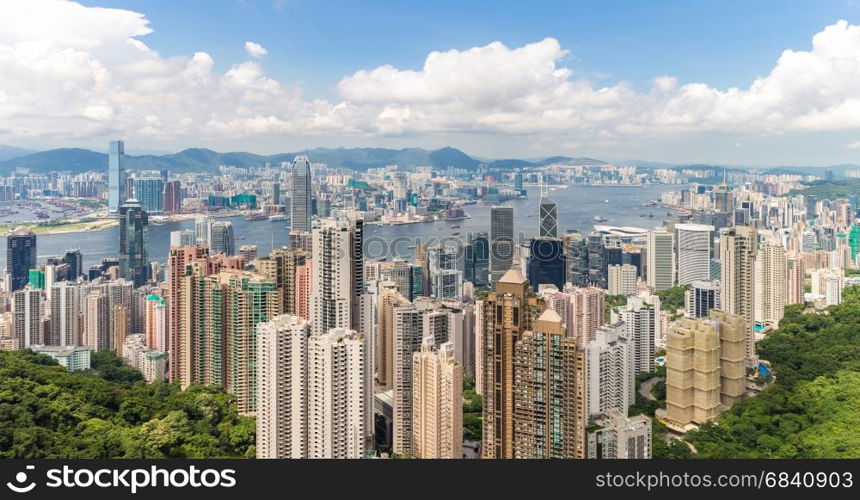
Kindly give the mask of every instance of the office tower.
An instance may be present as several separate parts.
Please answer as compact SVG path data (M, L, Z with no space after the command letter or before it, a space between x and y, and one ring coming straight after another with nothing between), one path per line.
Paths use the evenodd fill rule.
M435 297L460 300L462 296L463 276L460 248L454 245L438 245L425 248L430 273L431 295Z
M257 325L275 317L279 306L278 292L274 282L261 275L243 271L229 270L215 275L223 288L224 305L223 321L225 389L236 396L238 409L241 413L252 413L256 410L257 382L257 365L256 361L257 345ZM196 343L202 344L205 339Z
M299 315L297 307L297 300L302 297L306 301L308 297L297 293L298 289L297 278L298 269L310 261L310 253L304 250L282 249L274 249L267 257L259 258L255 263L257 271L275 282L280 291L281 311L284 314Z
M539 236L542 238L557 238L558 228L558 208L556 203L543 194L542 195L539 204L539 221L540 219Z
M178 180L166 181L164 185L163 204L164 213L173 214L181 212L183 200L183 194L181 184Z
M195 246L197 243L194 231L190 230L182 230L178 231L170 231L170 247L182 247Z
M308 458L363 458L366 438L371 430L367 428L367 413L370 409L369 390L366 386L366 372L369 368L366 352L366 340L363 335L344 328L334 328L324 334L311 336L308 343Z
M110 141L109 146L108 187L109 202L108 205L110 215L119 213L121 207L126 201L128 197L127 188L127 183L124 156L124 145L123 141Z
M312 228L311 222L312 214L311 208L312 192L312 180L310 164L308 158L300 155L295 157L291 170L291 234L310 233Z
M246 263L249 263L257 258L258 249L257 245L243 245L239 247L239 255L241 255Z
M783 317L786 303L786 278L788 267L785 250L780 242L769 239L759 246L755 263L755 278L754 285L755 321L760 324L769 324L776 328Z
M412 384L412 418L413 422L412 457L424 459L462 458L463 424L463 366L455 360L453 343L447 342L437 348L432 339L424 339L420 352L413 353Z
M413 354L419 351L422 343L423 334L425 309L419 307L415 304L407 304L394 307L394 328L392 373L393 391L393 423L392 452L408 456L412 454L413 421L412 414L413 401L412 394L412 382Z
M578 288L565 288L565 293L570 295L570 309L568 323L568 335L574 337L579 345L583 345L593 340L599 327L604 324L605 299L606 291L595 287Z
M377 317L374 356L374 363L377 383L383 391L392 389L394 385L394 341L396 325L394 312L397 306L405 305L410 302L390 282L382 284L377 303Z
M71 280L74 281L79 277L83 275L83 258L80 249L70 249L65 252L63 259L63 263L69 265L69 275Z
M588 267L587 278L587 284L595 286L602 289L608 289L608 268L606 260L605 244L601 233L592 233L586 239L587 263Z
M626 305L618 307L612 314L613 324L620 320L626 329L628 342L633 351L634 365L634 376L653 371L654 365L655 340L661 336L661 321L660 308L649 303L640 297L628 297Z
M184 278L186 274L187 267L191 262L208 257L208 247L202 246L191 247L173 247L169 250L168 261L168 294L167 301L169 372L169 382L178 383L185 389L191 382L191 367L190 363L191 349L189 328L193 323L187 323L185 318L189 316L194 304L190 300L185 285Z
M280 315L258 326L257 353L257 366L256 457L273 459L290 458L307 458L308 400L307 396L308 344L310 328L306 319L289 315Z
M674 285L674 273L675 263L674 242L673 233L663 230L654 230L648 232L647 243L647 281L648 285L655 290L664 290L670 288Z
M39 269L31 269L28 273L28 284L32 285L35 289L36 288L44 291L46 283L45 272Z
M49 295L51 314L50 330L51 332L49 345L68 347L81 345L80 317L81 311L80 287L67 281L62 281L54 284L49 291Z
M564 248L566 267L566 281L577 287L583 287L588 286L589 282L588 271L588 259L587 240L580 232L566 232L562 237Z
M111 349L115 351L118 357L123 357L123 349L126 339L129 334L128 326L130 323L130 310L128 306L124 304L116 304L110 310L107 316L110 327L108 333L111 343ZM166 374L166 370L162 369L157 375L159 380L163 380ZM152 377L157 377L154 373Z
M676 224L678 250L677 273L679 286L690 284L693 280L711 280L710 271L711 251L714 227L709 225L699 224Z
M712 281L697 281L690 283L691 288L685 292L685 315L692 318L699 318L708 317L711 310L720 308L720 283L718 280Z
M119 233L120 238L119 245L119 269L120 277L132 281L135 287L143 286L147 281L149 277L148 244L148 215L137 200L129 199L119 209L120 222Z
M25 287L14 292L12 298L12 335L16 340L16 347L21 349L36 345L52 344L44 327L43 318L45 314L45 292L30 286Z
M217 221L211 224L210 233L210 254L215 255L221 253L228 255L235 255L235 238L233 226L231 222Z
M630 405L635 401L635 351L632 339L628 338L627 327L623 324L603 325L596 332L595 339L584 346L586 386L585 394L586 410L590 419L611 409L616 409L626 416Z
M483 343L481 356L485 356L483 363L483 454L483 458L514 458L514 428L513 424L514 402L514 347L526 330L532 330L538 317L543 310L543 302L529 290L529 283L518 268L512 268L496 282L496 288L483 299Z
M802 304L804 301L804 291L805 269L803 258L795 254L788 256L786 262L787 266L786 283L786 304Z
M548 237L533 238L530 242L530 249L527 267L527 277L536 293L540 285L553 284L559 289L563 288L565 281L565 260L562 240Z
M10 278L10 287L9 292L13 292L21 289L27 285L29 278L29 270L37 267L37 258L36 235L27 226L19 226L13 230L11 234L7 236L7 255L6 268Z
M94 351L110 349L112 342L110 337L111 327L110 321L111 317L109 308L108 297L100 290L93 290L85 296L84 304L82 344L90 348Z
M725 312L743 317L747 322L747 338L745 346L747 359L747 366L751 368L756 365L754 327L755 323L754 310L754 263L757 252L757 234L755 229L749 226L738 226L721 231L720 244L721 277L720 298L721 309Z
M313 335L320 335L334 328L342 328L353 329L359 326L360 320L358 297L363 291L363 261L361 251L361 221L352 221L325 219L320 227L314 228L313 239L312 293L310 299Z
M628 417L618 410L612 409L596 417L587 437L588 459L652 459L652 419L645 415L639 415Z
M486 232L469 233L469 239L466 245L465 250L464 280L474 283L476 289L485 289L489 284L489 260L490 256L489 243L489 239Z
M168 352L169 347L167 332L167 305L164 298L154 294L146 296L144 332L147 348L164 352Z
M585 410L585 372L584 352L566 333L561 317L552 309L546 309L538 318L532 330L525 331L514 347L513 378L514 396L513 421L514 457L534 459L559 458L584 458Z
M620 265L612 265L608 266L608 294L614 296L626 296L636 294L637 278L638 273L636 266L626 264Z
M683 427L691 423L701 424L714 418L719 412L719 405L730 407L742 399L745 392L745 358L746 319L712 309L709 318L683 318L672 326L667 337L666 354L667 418Z
M494 283L510 269L513 261L515 240L514 239L513 207L505 206L492 206L491 211L490 252L491 280Z
M164 181L159 175L144 175L134 180L134 197L138 200L145 211L152 215L158 215L164 212Z
M196 216L194 230L196 245L210 245L211 225L211 219L207 216Z
M523 174L520 172L516 172L514 175L514 190L519 192L524 190L523 189Z
M369 273L366 279L375 279L380 282L391 282L395 284L395 288L407 299L411 301L423 294L424 277L423 272L423 267L409 263L400 258L396 258L390 262L382 262L368 268L367 271L375 274L376 278L371 278Z

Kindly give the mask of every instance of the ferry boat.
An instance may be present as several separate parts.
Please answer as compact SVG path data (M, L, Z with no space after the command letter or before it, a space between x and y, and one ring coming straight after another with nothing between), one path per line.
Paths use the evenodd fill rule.
M596 215L594 218L594 221L599 222L604 222L609 220L600 215Z
M290 216L286 215L273 215L268 217L268 220L273 222L280 221L285 221L290 219Z

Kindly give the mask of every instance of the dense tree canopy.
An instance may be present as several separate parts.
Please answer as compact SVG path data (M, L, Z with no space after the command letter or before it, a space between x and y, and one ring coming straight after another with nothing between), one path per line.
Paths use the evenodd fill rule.
M136 370L125 365L110 352L94 354L92 372L69 373L49 357L27 350L14 352L0 352L0 458L237 458L254 456L255 428L253 419L237 415L234 397L210 388L193 386L182 392L177 385L163 383L145 384Z
M704 425L698 431L689 433L687 438L696 448L700 456L713 458L860 458L860 436L856 431L860 426L860 298L857 288L849 288L844 291L843 303L820 312L803 314L803 306L788 306L779 329L757 344L760 357L771 362L776 378L776 383L755 397L747 399L722 415L715 422Z

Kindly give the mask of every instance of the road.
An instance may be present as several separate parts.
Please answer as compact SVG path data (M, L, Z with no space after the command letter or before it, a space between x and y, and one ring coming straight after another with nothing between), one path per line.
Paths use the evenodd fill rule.
M651 393L652 386L658 382L664 380L664 377L658 377L653 377L644 381L640 384L639 393L645 398L649 400L656 400Z

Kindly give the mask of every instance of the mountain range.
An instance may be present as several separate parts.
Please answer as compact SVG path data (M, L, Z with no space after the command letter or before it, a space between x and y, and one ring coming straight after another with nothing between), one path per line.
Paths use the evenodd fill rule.
M267 163L274 165L284 162L290 162L298 155L306 155L313 163L324 163L331 167L361 170L395 164L405 168L429 166L439 169L450 167L473 170L483 163L492 168L521 168L536 167L561 162L573 162L584 165L600 165L606 163L592 158L575 158L556 156L537 161L530 161L518 159L502 159L486 162L478 160L455 148L447 147L434 150L417 148L395 149L373 148L317 148L299 152L262 155L244 152L233 152L223 153L201 148L186 149L177 153L160 155L126 155L126 165L129 170L168 169L174 172L204 172L215 171L221 164L244 168L261 166ZM34 173L46 173L52 171L82 172L107 168L108 155L86 149L64 148L24 154L0 160L0 173L7 174L17 168L25 168Z

